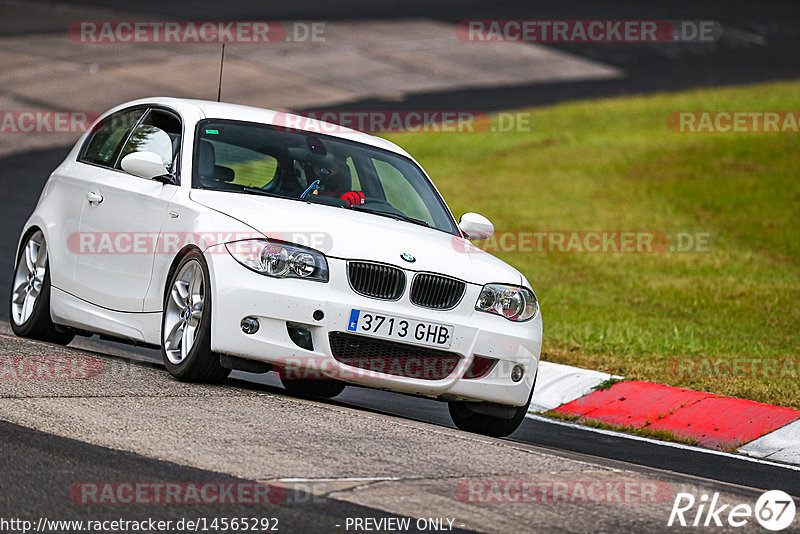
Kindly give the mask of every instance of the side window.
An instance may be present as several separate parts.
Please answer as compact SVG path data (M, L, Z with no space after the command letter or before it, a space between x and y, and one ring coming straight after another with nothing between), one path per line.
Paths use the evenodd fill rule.
M84 148L80 161L113 167L120 147L132 129L140 119L145 109L136 109L115 113L106 118L96 126Z
M153 152L161 157L166 167L170 172L174 172L176 157L180 148L181 134L181 124L179 119L171 113L159 110L151 110L144 119L135 129L126 142L116 162L116 168L121 170L121 160L129 154L136 152Z
M271 155L235 146L222 142L215 142L207 141L212 145L215 158L215 167L213 173L209 172L202 173L205 180L226 182L247 187L265 188L271 185L277 173L278 167L278 160Z

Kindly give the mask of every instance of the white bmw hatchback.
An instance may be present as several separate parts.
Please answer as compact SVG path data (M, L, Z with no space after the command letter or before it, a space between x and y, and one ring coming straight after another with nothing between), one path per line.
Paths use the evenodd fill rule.
M523 419L531 399L541 346L542 325L538 301L523 274L466 241L491 237L494 228L486 218L470 212L457 223L443 199L416 161L395 144L360 132L268 110L221 103L155 97L127 103L107 112L77 143L63 163L52 173L20 237L11 297L11 324L17 335L66 344L76 335L100 334L105 337L160 348L166 368L176 378L187 381L218 381L235 369L253 372L278 371L286 388L298 394L334 397L349 383L447 401L456 427L499 437L513 432Z

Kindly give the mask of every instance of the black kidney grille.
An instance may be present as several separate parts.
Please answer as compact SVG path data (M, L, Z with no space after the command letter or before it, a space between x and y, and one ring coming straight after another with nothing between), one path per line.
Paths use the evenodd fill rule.
M455 307L461 299L465 290L465 283L455 279L443 276L423 273L416 276L413 281L411 291L411 302L417 305L428 308L437 309L449 309Z
M375 373L381 373L408 378L427 380L441 380L447 378L456 368L461 358L459 354L437 349L412 345L340 332L330 332L329 339L333 357L341 363Z
M405 288L405 275L402 270L381 264L362 262L348 262L348 276L352 289L360 294L368 297L386 300L398 300L402 295Z

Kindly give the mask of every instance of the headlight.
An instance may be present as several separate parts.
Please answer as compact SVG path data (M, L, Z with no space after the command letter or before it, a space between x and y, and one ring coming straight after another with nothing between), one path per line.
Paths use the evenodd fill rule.
M278 278L299 278L327 282L329 278L327 262L324 255L318 252L293 245L269 241L265 239L255 239L229 243L225 245L229 253L242 265L261 274Z
M487 284L483 288L475 306L476 310L499 315L516 322L525 321L535 316L538 310L538 302L533 292L527 288L498 284Z

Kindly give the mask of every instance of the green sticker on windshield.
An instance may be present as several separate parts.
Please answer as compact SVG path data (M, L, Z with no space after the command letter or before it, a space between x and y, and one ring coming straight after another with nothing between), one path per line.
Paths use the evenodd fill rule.
M205 132L206 134L211 135L218 135L219 133L220 132L216 129L206 129Z

